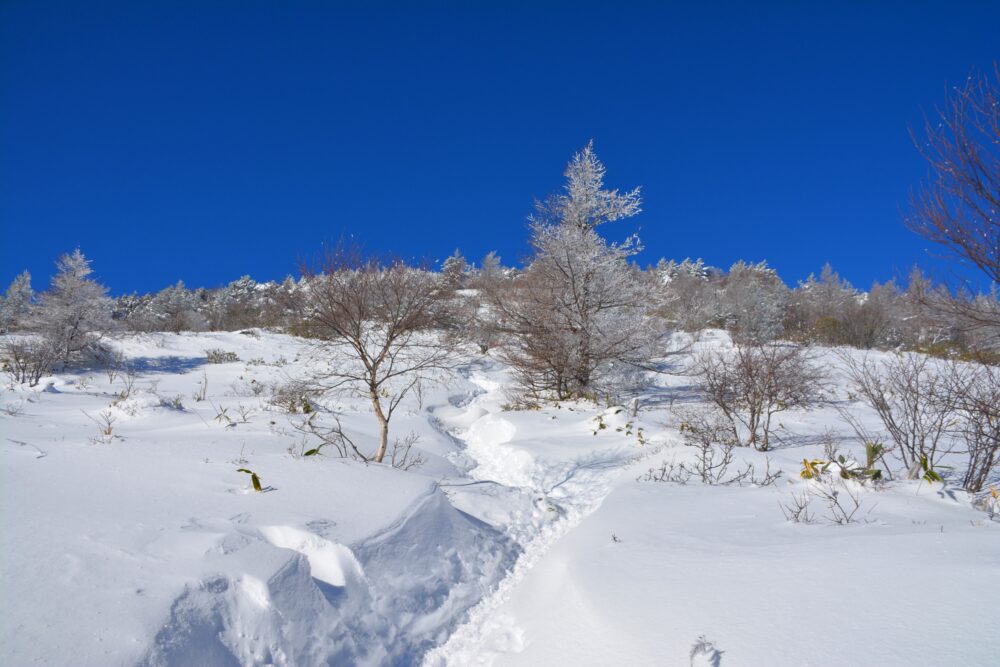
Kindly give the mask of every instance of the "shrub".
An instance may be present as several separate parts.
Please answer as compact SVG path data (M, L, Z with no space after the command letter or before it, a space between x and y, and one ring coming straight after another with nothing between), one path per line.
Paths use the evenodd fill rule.
M7 341L3 346L3 365L4 369L15 383L22 384L26 383L31 387L36 386L42 377L51 371L52 367L59 359L59 354L55 347L46 340L38 338L23 338Z
M859 361L849 354L842 353L848 377L854 391L879 417L896 453L907 470L908 477L914 479L921 476L921 460L926 459L928 467L933 469L941 456L949 451L947 433L954 424L956 403L956 388L962 383L949 376L947 363L923 355L911 353L896 354L881 363L867 356ZM842 409L843 416L859 435L866 435L857 417ZM870 434L865 440L871 440Z
M238 355L234 352L222 350L217 348L206 350L206 357L207 363L214 364L232 363L240 361Z
M786 410L810 407L824 400L825 374L814 362L809 349L798 345L775 343L752 345L737 343L732 350L705 351L696 359L693 370L702 392L727 423L733 438L741 444L765 451L769 449L774 415Z

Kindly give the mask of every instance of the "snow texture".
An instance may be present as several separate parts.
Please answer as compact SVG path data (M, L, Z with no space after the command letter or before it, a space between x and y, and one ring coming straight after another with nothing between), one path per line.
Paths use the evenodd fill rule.
M644 481L646 471L664 461L691 461L692 454L669 423L669 406L698 404L691 377L653 375L634 418L628 408L571 401L526 411L506 410L509 370L489 357L470 353L453 379L409 398L391 424L396 435L414 432L426 465L410 472L322 455L302 458L300 437L288 425L299 417L270 404L271 389L309 370L309 347L300 339L263 332L215 334L139 334L115 341L139 377L128 399L121 399L122 377L110 382L100 369L77 369L46 378L34 389L7 386L0 396L0 497L5 527L0 533L0 587L6 607L0 618L0 664L9 665L528 665L898 666L921 665L995 666L1000 647L996 624L1000 586L1000 523L990 520L958 486L896 481L879 490L858 486L861 521L842 526L823 521L824 506L814 499L815 523L788 523L778 506L817 484L798 477L802 459L822 457L821 432L830 427L843 453L864 458L834 409L783 413L784 437L768 457L784 474L775 486L712 486ZM342 399L329 406L364 447L377 443L377 425L364 402ZM207 365L209 348L234 352L241 361ZM764 454L739 449L739 463L763 464ZM264 492L256 493L241 467L258 473ZM699 347L724 344L723 335L706 335ZM849 400L841 378L834 390L841 402ZM837 356L824 352L823 363L836 370ZM206 401L191 398L207 380ZM111 418L111 434L99 433L98 424ZM222 408L243 419L215 419ZM855 406L872 427L874 416Z

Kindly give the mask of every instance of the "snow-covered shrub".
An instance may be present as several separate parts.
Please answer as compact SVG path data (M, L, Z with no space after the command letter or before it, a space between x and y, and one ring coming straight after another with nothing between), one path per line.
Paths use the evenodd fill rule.
M402 438L395 438L390 458L392 467L403 470L412 470L423 466L426 462L426 460L419 451L413 450L413 446L421 439L417 433L411 433Z
M817 476L811 478L807 486L800 492L792 493L788 501L779 503L779 507L788 522L795 523L814 523L817 517L811 510L813 500L819 500L826 506L826 513L820 516L831 524L844 525L857 522L862 518L859 514L864 506L862 495L865 488L863 481L853 478L847 479L836 476Z
M290 381L286 383L273 386L271 395L267 403L282 411L294 414L298 413L309 414L315 411L314 402L317 392L305 382Z
M232 363L240 361L239 356L234 352L216 348L205 350L207 363L214 364Z
M884 452L884 446L877 442L867 442L866 447L866 453L867 463L863 465L843 455L837 455L828 459L803 459L803 466L799 476L804 479L830 479L837 477L844 479L851 479L863 482L869 481L876 482L882 479L882 471L876 467L876 462L880 460Z
M172 397L159 397L159 406L161 407L183 412L185 409L183 403L183 397L180 395L176 395Z
M815 517L809 509L813 497L807 491L800 493L793 493L789 501L784 503L779 502L779 506L787 521L793 523L812 523Z
M669 482L684 485L692 478L693 474L683 463L679 463L674 459L664 459L658 467L652 467L648 469L645 475L638 477L636 481L644 481Z
M821 481L812 485L811 492L827 504L827 512L824 518L831 523L842 525L853 523L859 520L858 514L863 506L861 495L863 488L856 482L839 479Z

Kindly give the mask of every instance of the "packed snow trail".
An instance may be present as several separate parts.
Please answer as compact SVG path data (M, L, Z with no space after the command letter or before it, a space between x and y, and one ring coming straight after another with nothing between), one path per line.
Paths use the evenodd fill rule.
M641 448L631 436L634 425L628 422L623 409L615 408L602 413L591 405L574 404L528 412L503 412L503 383L478 369L471 371L469 380L483 390L460 411L442 419L445 427L452 427L451 435L466 444L465 453L474 465L469 474L475 480L500 486L492 491L504 495L501 507L519 506L504 524L508 535L524 549L511 571L491 593L470 610L468 620L451 635L446 643L426 654L423 664L427 667L450 665L490 665L500 654L520 652L524 645L523 631L502 607L530 570L545 556L552 546L600 506L621 471L653 448Z

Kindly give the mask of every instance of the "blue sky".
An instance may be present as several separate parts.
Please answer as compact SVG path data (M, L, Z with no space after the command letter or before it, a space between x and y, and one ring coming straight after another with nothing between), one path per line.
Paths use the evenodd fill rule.
M643 186L645 205L641 217L601 228L618 237L639 229L647 248L640 261L693 256L724 267L738 259L767 260L792 284L828 262L860 287L904 273L913 263L942 268L938 254L901 226L900 213L908 192L926 173L906 131L945 95L946 86L1000 57L1000 3L496 3L196 2L0 2L0 283L26 268L44 286L57 255L80 245L113 293L156 290L179 279L192 286L215 286L247 273L260 280L282 278L329 240L352 233L374 250L441 259L458 247L472 259L494 250L513 263L527 251L525 220L534 199L559 188L567 159L593 137L613 187Z

